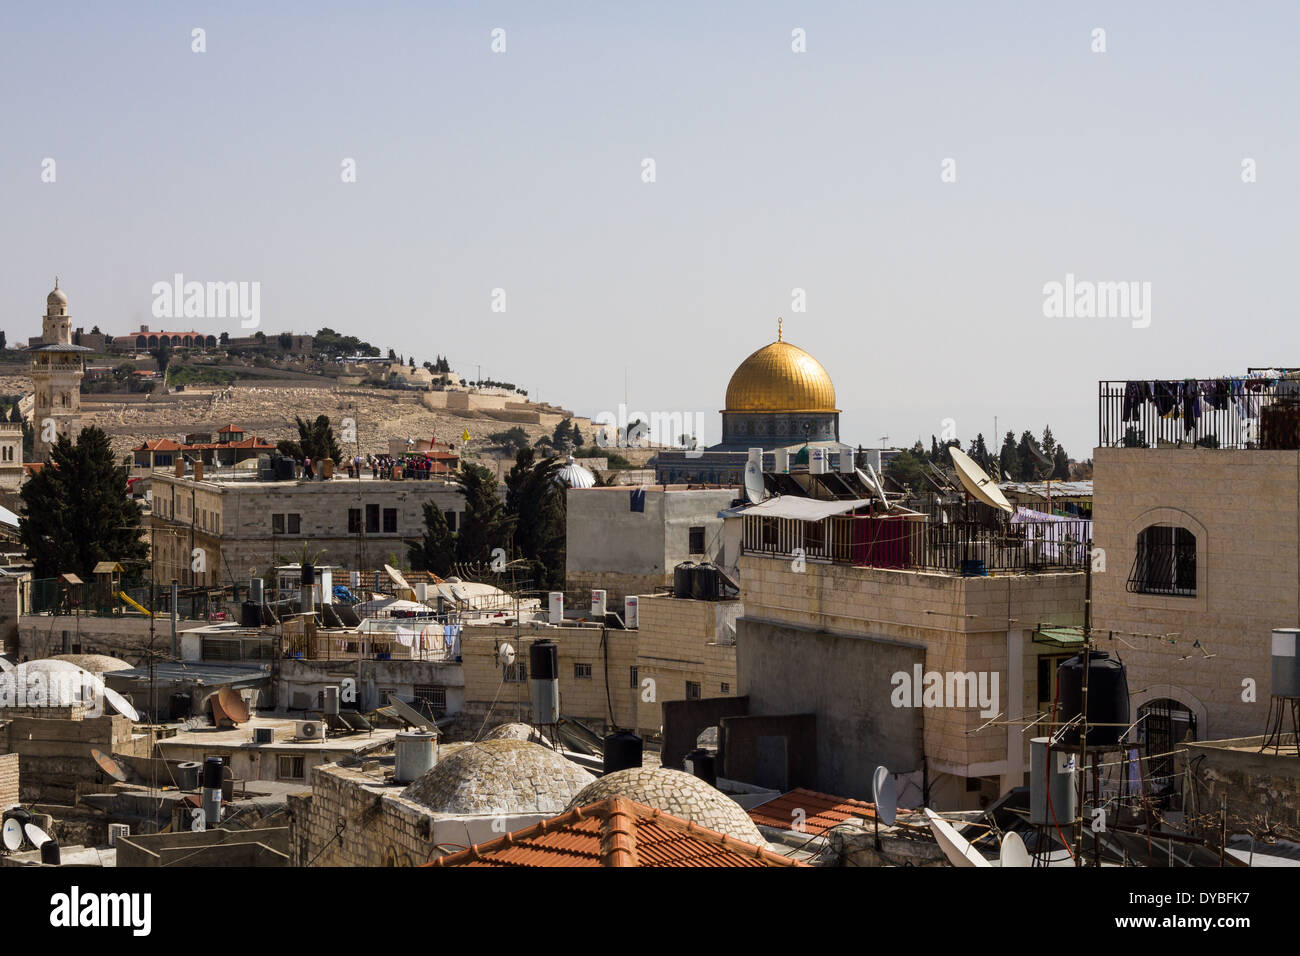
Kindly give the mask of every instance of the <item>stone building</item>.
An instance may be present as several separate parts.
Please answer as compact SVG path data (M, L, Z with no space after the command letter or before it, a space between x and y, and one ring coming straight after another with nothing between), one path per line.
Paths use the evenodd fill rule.
M41 343L28 348L34 389L33 424L35 430L33 459L39 462L47 460L55 436L66 435L75 439L79 427L80 387L84 372L82 355L90 350L72 343L71 318L66 294L59 289L57 277L55 287L47 297L47 311L44 317Z
M152 511L149 526L158 581L179 580L182 585L217 586L247 579L254 568L260 575L282 558L297 555L304 546L328 563L364 568L405 561L408 544L424 534L423 505L434 500L452 530L458 529L464 508L462 492L442 479L414 480L354 479L261 481L254 472L200 478L155 472L152 478ZM195 570L195 549L202 549L202 568Z

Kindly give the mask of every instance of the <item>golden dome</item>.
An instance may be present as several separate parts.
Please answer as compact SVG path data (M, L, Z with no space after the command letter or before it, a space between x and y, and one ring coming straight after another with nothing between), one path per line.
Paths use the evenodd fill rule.
M837 412L834 387L829 376L821 364L810 354L778 337L776 341L751 354L737 369L729 382L726 394L726 411L751 412Z

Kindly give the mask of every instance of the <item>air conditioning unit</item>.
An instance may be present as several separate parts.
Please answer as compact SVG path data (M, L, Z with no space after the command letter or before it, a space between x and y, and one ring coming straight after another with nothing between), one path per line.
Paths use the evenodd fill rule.
M323 722L311 720L295 721L295 735L297 739L304 740L323 740L325 737L325 726Z
M269 727L258 727L254 729L253 740L255 744L263 745L273 743L274 737L273 728Z
M130 836L130 826L127 824L118 824L108 824L108 840L109 846L115 846L118 838Z

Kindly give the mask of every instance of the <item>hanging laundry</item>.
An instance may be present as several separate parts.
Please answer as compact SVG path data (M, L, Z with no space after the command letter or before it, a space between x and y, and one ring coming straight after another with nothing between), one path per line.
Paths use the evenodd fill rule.
M1122 421L1126 422L1139 420L1142 407L1151 396L1151 383L1140 381L1127 381L1125 389L1123 405Z
M1166 418L1178 416L1180 409L1180 392L1179 383L1168 381L1155 381L1153 385L1152 399L1160 416Z

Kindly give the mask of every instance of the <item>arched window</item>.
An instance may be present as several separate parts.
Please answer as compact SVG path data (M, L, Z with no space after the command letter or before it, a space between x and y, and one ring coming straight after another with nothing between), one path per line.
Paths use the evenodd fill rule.
M148 340L146 336L141 335L137 337L136 344L137 349L144 349L148 347Z
M1197 592L1196 537L1190 529L1170 525L1155 524L1145 528L1138 534L1135 560L1126 586L1129 592L1195 597Z
M1137 727L1137 739L1143 756L1148 760L1147 771L1155 793L1171 793L1178 787L1174 775L1175 767L1171 753L1187 739L1197 740L1197 718L1193 709L1174 699L1162 698L1149 701L1139 708Z

